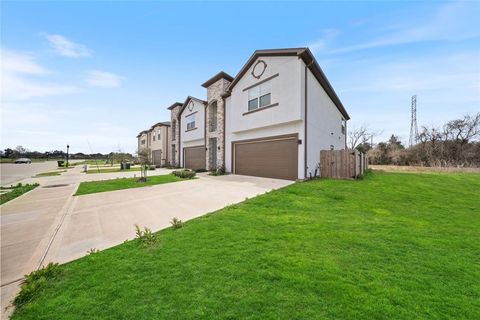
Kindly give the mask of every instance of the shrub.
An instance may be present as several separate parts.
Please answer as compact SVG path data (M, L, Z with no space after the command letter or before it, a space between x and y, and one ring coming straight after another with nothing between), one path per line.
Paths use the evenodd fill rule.
M219 176L229 174L226 171L224 166L221 166L219 167L215 170L211 172L210 173L209 175L215 176Z
M61 276L62 272L60 268L58 263L49 263L47 266L40 269L32 272L28 275L26 275L24 280L21 286L21 290L19 294L14 299L13 303L16 308L20 308L37 297L49 284L56 280Z
M175 229L179 229L183 227L184 226L184 222L183 224L182 220L179 219L175 217L170 221L172 222L170 222L173 228Z
M155 170L156 168L156 166L155 165L151 165L147 168L150 170Z
M172 172L172 174L180 178L189 179L191 179L196 176L196 172L191 170L185 169L181 170L177 170Z
M142 231L141 228L136 224L135 223L136 234L136 238L140 244L144 247L151 247L157 244L158 243L158 239L156 235L148 228L146 226Z
M192 170L195 171L197 173L207 172L207 170L205 169L196 169Z

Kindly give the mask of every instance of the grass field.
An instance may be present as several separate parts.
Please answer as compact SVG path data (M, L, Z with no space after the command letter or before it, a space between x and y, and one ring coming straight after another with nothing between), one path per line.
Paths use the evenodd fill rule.
M121 170L120 167L112 168L100 168L90 167L88 171L85 173L89 174L104 173L124 172L137 171L141 171L141 169L138 165L138 167L131 167L131 169L125 170Z
M320 180L296 184L258 197L188 222L179 230L168 229L158 233L160 244L152 248L144 248L135 240L64 265L59 279L48 284L35 299L16 311L12 319L368 319L480 319L480 174L455 174L373 173L358 181Z
M85 182L81 182L77 191L74 195L82 195L94 193L103 192L126 189L142 187L174 182L185 180L177 177L173 175L159 175L157 176L152 176L148 177L147 182L138 182L138 178L123 178L107 180Z
M24 184L26 185L18 184L17 185L10 187L1 187L2 191L7 191L0 194L0 205L12 200L22 195L27 192L32 190L38 186L40 185L35 183L36 184Z

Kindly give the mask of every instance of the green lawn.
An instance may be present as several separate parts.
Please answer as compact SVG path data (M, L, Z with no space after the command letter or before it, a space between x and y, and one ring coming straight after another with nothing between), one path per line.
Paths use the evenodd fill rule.
M58 170L56 171L40 173L33 177L41 177L52 176L56 176L61 175L61 173L68 171L66 170Z
M90 167L90 169L86 172L87 174L106 173L122 172L137 171L141 171L141 167L137 166L139 167L131 167L131 169L125 170L121 170L120 167L108 168L103 168L105 167L100 168Z
M106 180L85 182L81 182L77 191L74 195L82 195L94 193L110 191L142 187L160 184L175 182L185 180L169 174L170 175L164 175L152 176L148 177L147 182L138 182L138 178L122 178Z
M40 185L35 183L36 184L24 184L26 185L18 184L17 185L10 187L1 187L1 190L6 192L0 194L0 205L12 200L22 195L27 192L32 190L38 186Z
M60 280L51 282L41 294L14 314L13 319L350 319L480 319L480 174L453 174L373 173L358 181L321 180L295 184L188 222L179 230L167 229L159 233L160 244L154 248L142 248L135 240L63 265ZM163 214L160 206L157 214Z

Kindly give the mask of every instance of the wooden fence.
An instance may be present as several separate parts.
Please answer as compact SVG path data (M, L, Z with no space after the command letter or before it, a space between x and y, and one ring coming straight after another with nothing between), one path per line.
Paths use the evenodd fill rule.
M365 154L360 152L357 150L322 150L320 153L320 173L321 177L340 179L354 179L363 174L368 167L368 160Z

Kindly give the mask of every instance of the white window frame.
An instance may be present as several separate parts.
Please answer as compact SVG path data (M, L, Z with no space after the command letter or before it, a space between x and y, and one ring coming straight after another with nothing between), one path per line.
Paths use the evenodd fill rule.
M192 130L196 128L195 125L195 114L191 114L185 117L186 121L186 131Z
M247 111L251 111L266 107L272 105L271 90L271 85L270 81L267 81L249 89L248 92ZM268 98L268 103L262 103L262 98Z

